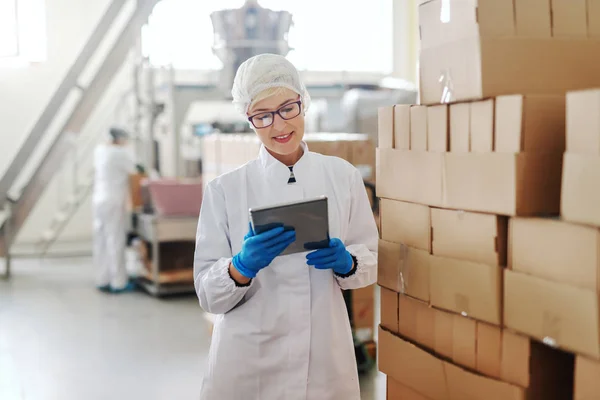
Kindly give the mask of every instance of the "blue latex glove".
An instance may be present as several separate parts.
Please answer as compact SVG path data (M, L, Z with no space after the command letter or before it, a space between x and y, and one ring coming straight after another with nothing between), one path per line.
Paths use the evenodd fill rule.
M244 237L244 241L241 252L234 256L232 262L234 267L244 276L253 279L259 271L266 267L292 243L296 240L296 234L294 230L284 231L284 227L277 227L259 234L255 234L250 226L248 234Z
M314 266L318 269L331 269L339 275L346 275L353 269L353 261L352 257L341 240L337 238L330 239L329 248L319 249L306 255L307 264Z

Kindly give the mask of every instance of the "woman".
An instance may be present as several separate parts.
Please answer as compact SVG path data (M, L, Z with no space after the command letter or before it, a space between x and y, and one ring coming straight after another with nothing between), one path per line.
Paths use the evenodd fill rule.
M201 400L296 400L360 400L359 384L350 324L341 289L356 289L376 282L378 233L361 176L357 169L344 160L311 152L302 140L304 133L304 113L309 106L310 98L294 66L280 55L263 54L247 60L238 68L232 91L234 104L247 116L262 145L257 159L210 182L205 191L198 227L194 267L195 287L203 310L217 315L214 328L208 368L201 390ZM278 256L295 238L294 232L283 232L281 227L256 235L249 229L248 208L313 198L321 195L328 196L331 241L329 248L306 253Z

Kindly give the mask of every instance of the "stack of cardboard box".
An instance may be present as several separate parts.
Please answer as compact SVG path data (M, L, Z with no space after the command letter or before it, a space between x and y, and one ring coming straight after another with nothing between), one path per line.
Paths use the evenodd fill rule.
M379 334L379 369L388 376L388 399L462 400L467 399L570 399L599 398L600 365L593 359L600 359L600 190L593 188L600 179L600 91L567 92L600 85L599 1L592 0L477 0L433 0L420 2L420 105L399 105L380 108L377 159L377 193L380 198L379 284L381 288L381 324ZM577 225L557 219L562 210L563 220L596 226Z

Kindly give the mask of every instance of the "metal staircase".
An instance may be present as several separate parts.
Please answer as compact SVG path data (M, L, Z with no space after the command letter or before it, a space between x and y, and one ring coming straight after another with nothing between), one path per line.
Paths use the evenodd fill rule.
M75 142L85 123L123 63L140 34L141 29L159 0L113 0L106 10L77 58L32 129L0 182L0 208L4 207L5 219L0 227L0 257L6 257L7 261L6 275L10 274L10 246L51 179L75 147ZM46 149L40 149L40 145L59 112L68 106L68 102L78 91L78 98L64 122ZM26 181L22 188L15 188L15 183L21 180L23 172L32 161L34 153L42 151L40 161ZM99 55L102 61L90 79L84 79L94 67L93 62ZM104 54L100 54L109 37L117 32ZM78 192L83 193L89 191L90 185L83 182ZM80 200L76 194L71 202L75 206ZM61 223L58 217L57 224ZM87 84L81 83L87 80Z

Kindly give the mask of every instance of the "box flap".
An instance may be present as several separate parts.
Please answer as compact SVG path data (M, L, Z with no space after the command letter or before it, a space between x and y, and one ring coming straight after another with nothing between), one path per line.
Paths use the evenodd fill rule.
M377 192L379 197L430 205L442 206L442 165L443 153L437 153L388 149L378 149L377 172Z
M586 39L587 37L587 17L586 0L551 0L552 14L552 35L555 37L568 37Z
M471 109L469 103L459 103L450 105L450 152L467 153L470 151L470 114Z
M410 108L410 140L411 150L417 150L424 151L428 150L427 135L428 130L427 125L428 114L427 116L427 106L423 106L415 105Z
M600 195L600 186L597 185L600 180L600 157L566 153L564 155L564 168L561 198L561 215L563 219L572 222L600 226Z
M598 295L592 291L549 281L505 269L504 320L507 327L531 336L546 343L594 357L600 357L600 343L598 299Z
M551 17L550 0L514 0L515 4L516 30L518 36L529 37L535 37L550 38L552 33L551 26Z
M511 236L511 268L515 271L522 272L535 276L553 281L585 288L596 291L598 286L600 259L600 233L598 229L585 226L572 224L552 219L528 218L512 218L510 222Z
M436 354L449 359L452 359L453 355L453 338L454 326L453 328L454 318L453 314L446 312L439 311L435 313L434 319L435 323L434 350Z
M434 152L445 152L449 150L449 120L448 105L440 105L438 106L431 106L427 108L428 116L427 126L428 132L428 150Z
M600 135L597 134L600 130L600 89L592 89L588 90L575 91L567 93L566 98L566 150L570 153L596 155L600 155ZM600 6L600 1L597 2Z
M380 371L397 381L420 393L433 400L444 400L448 399L448 395L444 371L443 362L435 357L415 346L390 333L380 329L379 334L379 353L378 358Z
M454 315L453 330L453 353L452 360L456 363L471 369L476 369L476 356L477 328L475 320L456 314Z
M501 267L485 265L466 261L432 256L430 266L430 288L431 304L437 307L459 313L483 321L498 325L501 325Z
M530 339L505 330L502 333L502 343L501 376L501 380L526 388L530 386Z
M383 148L394 148L394 106L388 106L384 107L378 107L378 147Z
M394 400L398 399L405 400L430 400L407 386L395 381L394 379L387 377L387 399Z
M494 99L480 101L471 103L470 123L471 147L471 152L481 152L485 153L492 152L493 148L494 126Z
M574 400L586 400L597 399L600 392L600 372L600 362L589 359L578 355L576 359L575 375Z
M434 255L460 259L492 265L506 266L507 242L508 238L507 231L508 218L493 215L432 208L431 212L432 230L432 249Z
M381 287L381 325L385 328L389 330L394 333L399 333L399 322L398 318L399 314L398 294L390 290Z
M410 105L394 105L394 148L397 149L410 150Z
M454 400L477 400L481 399L490 400L525 400L525 392L522 388L503 382L471 373L461 368L449 363L444 363L444 370L446 374L448 386L448 390L450 395L449 399Z
M401 249L402 245L381 240L379 240L378 253L378 285L396 292L400 294L403 290L400 279L400 271Z
M386 199L382 198L380 202L381 230L381 236L383 240L390 242L404 244L408 246L424 250L429 252L431 248L431 219L429 207L417 204Z
M502 334L501 328L481 322L477 322L477 338L476 361L476 369L483 374L495 378L500 379L501 375Z

